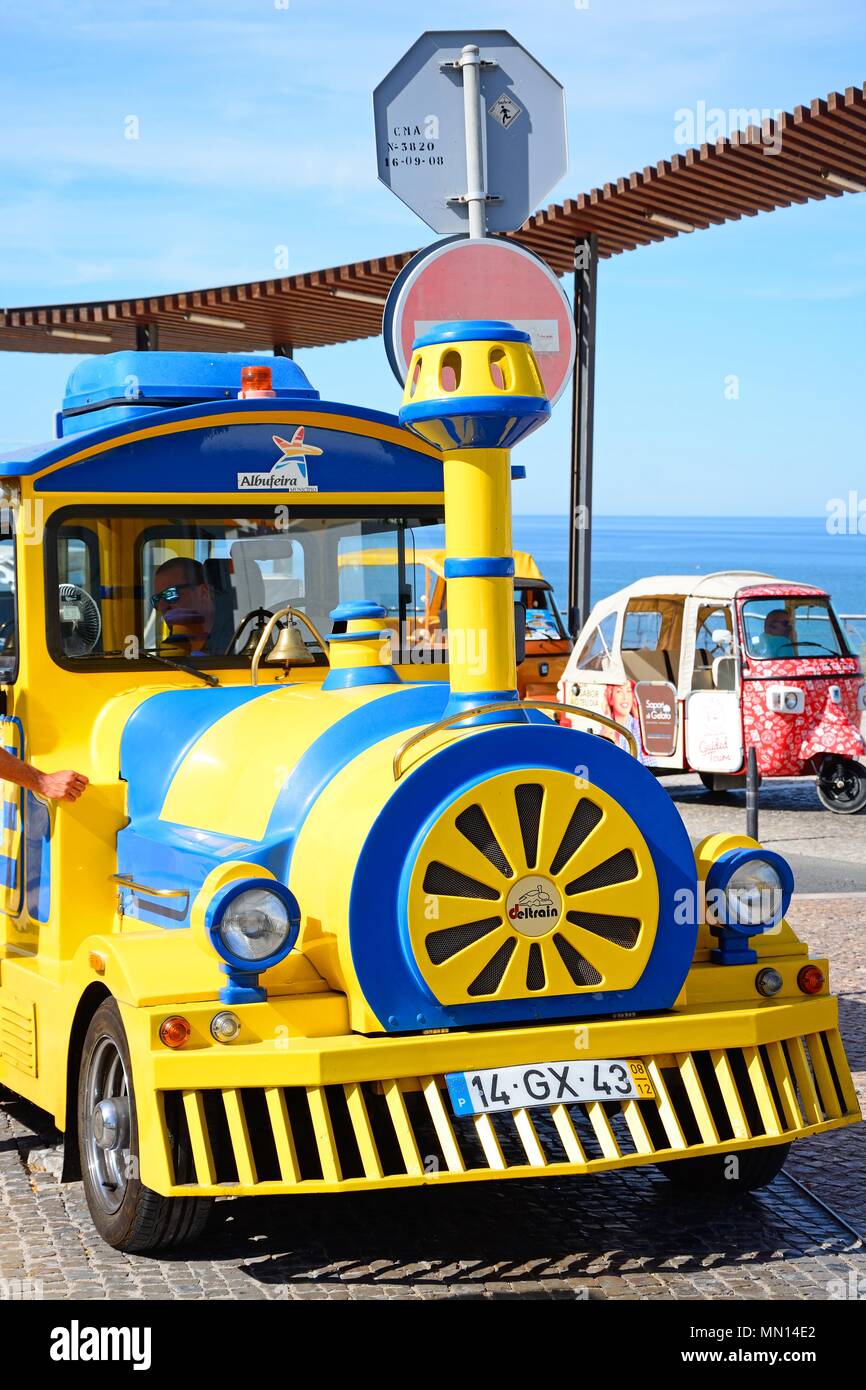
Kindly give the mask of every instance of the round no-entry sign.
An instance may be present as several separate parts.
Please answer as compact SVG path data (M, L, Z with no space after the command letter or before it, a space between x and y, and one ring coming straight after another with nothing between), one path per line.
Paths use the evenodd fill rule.
M575 355L576 337L571 305L556 276L541 260L519 244L494 237L473 239L461 236L440 241L420 252L407 264L393 284L384 312L383 331L388 359L400 383L404 384L414 340L440 323L468 319L504 320L529 333L550 402L556 402L570 378Z

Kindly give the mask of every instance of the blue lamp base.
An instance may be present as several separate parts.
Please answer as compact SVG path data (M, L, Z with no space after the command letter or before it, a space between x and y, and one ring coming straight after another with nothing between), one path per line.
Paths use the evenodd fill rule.
M267 1001L267 991L258 984L259 976L256 972L241 972L226 964L222 964L221 969L228 977L228 983L219 990L220 1002L233 1005L263 1002Z

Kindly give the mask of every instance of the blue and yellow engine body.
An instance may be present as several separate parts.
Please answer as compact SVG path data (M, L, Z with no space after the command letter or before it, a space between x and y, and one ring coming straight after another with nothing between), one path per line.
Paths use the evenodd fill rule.
M177 392L152 407L112 396L112 383L149 367L126 359L75 393L60 440L0 465L9 507L17 519L17 656L5 675L5 744L38 765L79 768L91 785L75 805L49 805L6 784L0 963L0 1082L44 1107L71 1134L82 1032L101 998L117 1000L130 1046L143 1183L165 1195L301 1192L591 1171L785 1142L853 1121L859 1113L829 988L806 998L797 982L809 952L785 922L753 943L758 963L720 964L700 905L700 886L718 857L750 841L713 836L694 852L676 809L647 768L610 742L556 725L547 710L525 707L515 697L508 448L546 405L533 363L514 355L521 336L462 330L426 346L408 387L404 420L321 402L291 363L275 372L276 398L236 399L219 383L207 399L189 400L200 365L185 359ZM130 632L141 585L125 536L162 508L234 514L243 507L289 506L297 515L338 508L445 509L450 628L487 635L488 649L474 665L453 646L450 669L389 663L378 618L355 614L330 640L331 666L262 667L262 683L251 685L248 664L219 668L219 689L156 663L59 661L51 643L54 574L48 552L58 516L118 514L101 541L100 600L105 631ZM442 1083L447 1073L571 1058L642 1060L654 1097L612 1109L601 1102L456 1117ZM232 1005L241 1029L229 1044L214 1040L210 1022L226 1005L226 974L206 935L209 905L228 885L262 880L287 885L300 907L300 930L293 950L259 977L260 998ZM309 452L301 491L274 482L274 438L293 438L301 425ZM189 1023L189 1040L178 1049L161 1042L161 1023L178 1014ZM772 999L757 994L755 970L773 966L783 983ZM180 1131L190 1143L192 1171L176 1173L173 1146ZM435 353L464 353L448 392ZM497 408L484 370L495 349ZM38 516L44 544L26 537L26 518Z

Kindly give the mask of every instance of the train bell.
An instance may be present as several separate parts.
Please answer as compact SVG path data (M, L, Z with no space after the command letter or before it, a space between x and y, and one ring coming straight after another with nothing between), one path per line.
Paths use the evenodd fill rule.
M280 628L276 643L265 659L267 664L279 664L284 666L314 663L315 658L306 646L298 626L293 619L289 619L284 627Z

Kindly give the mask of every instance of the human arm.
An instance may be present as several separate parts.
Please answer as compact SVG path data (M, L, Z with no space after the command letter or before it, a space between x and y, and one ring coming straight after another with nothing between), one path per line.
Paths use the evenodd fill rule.
M49 800L76 801L89 783L87 777L72 770L64 770L50 773L41 771L23 760L0 748L0 779L9 781L35 792Z

